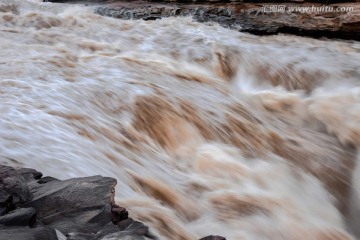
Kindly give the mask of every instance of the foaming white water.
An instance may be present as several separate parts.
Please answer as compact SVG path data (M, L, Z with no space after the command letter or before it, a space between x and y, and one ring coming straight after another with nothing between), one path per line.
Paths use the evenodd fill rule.
M55 177L63 178L100 174L118 178L117 198L120 205L127 207L134 218L144 221L162 239L196 239L208 234L219 234L231 239L353 239L352 230L358 226L345 225L351 211L358 208L352 199L358 185L351 185L359 140L359 110L360 46L358 42L324 41L288 36L259 37L193 22L188 18L171 18L151 22L118 20L95 15L89 7L15 1L1 1L0 8L0 113L0 157L2 161L35 168Z

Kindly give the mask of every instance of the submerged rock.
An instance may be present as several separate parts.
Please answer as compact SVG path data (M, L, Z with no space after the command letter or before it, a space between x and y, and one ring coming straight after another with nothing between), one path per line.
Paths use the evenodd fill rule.
M210 235L212 236L208 236L200 239L201 240L226 240L226 238L220 236L216 236Z

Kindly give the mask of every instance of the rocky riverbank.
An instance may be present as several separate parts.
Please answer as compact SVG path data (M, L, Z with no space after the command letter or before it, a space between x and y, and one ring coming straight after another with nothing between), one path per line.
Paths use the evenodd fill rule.
M349 7L354 10L347 12L302 12L298 11L290 12L290 8L295 7L321 7L322 4L309 3L297 4L292 3L274 5L270 3L263 4L259 3L255 4L251 3L215 3L211 4L157 3L135 2L127 3L121 2L117 2L98 7L95 11L102 15L123 19L136 19L153 20L164 17L183 16L191 16L196 20L200 22L215 22L224 27L250 33L261 35L268 35L280 33L288 33L303 36L336 38L360 40L360 6L356 3L342 3L340 7ZM340 4L333 4L329 7L338 8Z
M222 26L228 28L259 35L269 35L283 33L319 38L321 37L345 39L360 40L360 5L358 0L354 1L327 1L328 5L324 5L324 1L185 1L162 1L86 1L84 2L100 4L94 11L101 15L122 19L135 19L154 20L166 17L185 16L190 16L196 21L209 23L213 22L218 23ZM73 1L62 1L52 0L55 2L75 2Z
M0 239L5 240L10 239L33 240L62 240L67 239L71 240L140 239L159 239L142 223L129 218L127 210L115 204L114 199L116 180L112 178L97 176L60 180L50 177L43 177L42 173L33 169L25 168L16 169L0 164ZM218 236L208 236L202 240L226 240Z

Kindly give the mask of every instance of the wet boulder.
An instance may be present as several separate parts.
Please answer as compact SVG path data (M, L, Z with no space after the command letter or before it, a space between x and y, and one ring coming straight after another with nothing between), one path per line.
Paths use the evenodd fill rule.
M20 174L13 168L8 166L0 165L0 208L4 208L8 210L14 206L14 205L22 203L28 201L32 198L32 194L29 188L26 183L25 178Z
M59 240L58 238L55 230L48 227L28 228L30 227L10 227L8 228L0 229L0 239L5 240L11 240L9 239L18 240Z
M15 169L11 167L0 165L0 201L2 208L0 216L0 239L43 240L99 240L112 239L123 240L127 239L140 240L159 239L153 235L147 226L142 223L129 218L127 210L114 202L116 180L112 178L99 176L76 178L65 180L60 180L50 177L42 177L42 173L30 168ZM207 236L201 240L226 240L219 236Z
M97 176L60 180L50 177L42 177L42 173L30 168L15 169L11 167L0 165L0 204L2 211L0 215L0 239L45 240L67 239L74 240L123 239L158 239L150 233L147 226L128 217L126 209L115 204L114 199L116 180L112 178Z
M31 208L18 208L2 216L0 216L0 225L9 226L30 226L34 224L35 222L36 213L35 209Z

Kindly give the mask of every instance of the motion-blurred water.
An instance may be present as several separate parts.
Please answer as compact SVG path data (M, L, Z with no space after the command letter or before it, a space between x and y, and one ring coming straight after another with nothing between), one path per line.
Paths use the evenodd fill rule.
M357 149L360 145L360 43L331 40L317 40L292 36L259 37L228 30L216 25L205 25L194 22L189 18L171 18L154 21L126 21L94 15L91 7L22 1L10 1L0 0L0 158L2 162L35 168L45 174L63 179L98 174L118 179L117 200L120 205L127 207L132 217L145 223L162 239L194 239L211 234L222 235L228 239L319 240L355 239L358 212L360 168L356 169Z

